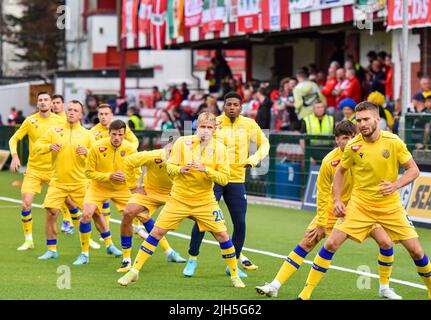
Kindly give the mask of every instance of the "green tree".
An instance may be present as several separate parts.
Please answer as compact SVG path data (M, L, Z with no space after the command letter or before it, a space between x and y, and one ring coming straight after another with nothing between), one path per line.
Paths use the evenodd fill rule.
M14 60L28 63L23 72L26 73L44 72L56 70L60 67L64 65L65 47L65 29L58 26L57 22L62 12L58 13L58 8L66 3L64 0L46 0L42 1L38 0L18 0L17 3L23 7L22 15L5 15L4 19L6 34L6 41L16 46L22 52L16 52Z

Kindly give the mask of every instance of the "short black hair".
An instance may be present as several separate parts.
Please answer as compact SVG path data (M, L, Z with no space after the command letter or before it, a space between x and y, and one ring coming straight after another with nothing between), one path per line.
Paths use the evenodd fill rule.
M109 126L109 131L116 130L125 129L126 131L126 123L124 121L120 120L114 120Z
M354 124L349 120L343 120L337 124L334 129L334 135L337 137L339 137L343 135L351 136L355 136L357 132L357 128L355 124Z
M45 95L43 94L49 95L49 96L52 100L51 95L51 94L45 91L42 91L37 93L37 98L41 95Z
M64 97L62 95L58 94L54 94L52 97L52 100L57 99L61 99L62 103L64 103Z
M242 102L242 98L243 99L241 95L234 91L232 91L228 92L228 93L224 95L224 103L226 103L227 99L234 98L238 99L241 103Z

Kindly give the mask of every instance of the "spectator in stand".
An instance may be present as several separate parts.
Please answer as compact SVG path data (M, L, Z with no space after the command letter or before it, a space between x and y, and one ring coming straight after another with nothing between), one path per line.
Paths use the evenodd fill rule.
M325 85L324 86L321 91L324 96L325 96L327 103L327 107L330 108L335 108L336 106L335 96L332 94L336 84L337 84L336 70L335 65L336 64L332 63L328 69L328 74Z
M386 66L385 62L386 62L387 53L384 51L380 51L377 55L377 59L379 62L383 72L386 73Z
M431 121L428 120L430 119L423 119L425 120L424 131L424 148L427 150L429 150L431 146L429 144L430 141ZM424 92L425 102L425 106L426 108L425 113L429 115L431 115L431 92Z
M15 124L15 120L17 116L17 112L15 107L11 107L10 112L10 114L9 114L7 119L9 127L10 126L16 125Z
M431 91L427 91L429 92L425 92L423 93L425 100L425 105L424 103L426 110L424 112L428 114L431 114Z
M301 127L300 132L304 134L311 135L332 135L335 124L334 118L326 113L326 108L324 103L319 100L315 100L313 104L312 113L306 117L301 120ZM312 162L316 161L320 162L328 152L332 147L333 149L332 142L324 139L310 139L311 150L311 154ZM304 151L305 149L305 144L304 140L301 140L300 143Z
M373 50L372 50L368 52L366 57L367 57L369 64L367 67L367 72L371 72L372 70L372 63L375 59L376 61L378 57L377 58L377 53Z
M242 78L243 77L238 77L238 79L236 81L236 92L242 96L244 96L244 84Z
M259 88L257 94L258 99L260 103L257 113L256 118L256 122L262 130L263 129L270 129L271 125L271 112L272 106L273 104L268 95L267 88Z
M374 91L368 96L367 101L374 103L379 106L379 115L381 119L379 126L380 129L392 132L394 124L394 120L391 112L386 108L385 107L385 98L383 94L377 91Z
M359 81L361 85L362 90L363 89L365 88L366 80L366 72L364 68L362 67L360 63L356 62L353 56L354 55L348 55L348 60L346 61L344 66L345 70L351 69L351 68L355 69L355 75L356 77ZM359 101L363 100L361 99L362 100L357 100Z
M349 81L345 76L345 71L343 68L339 68L338 70L337 68L336 74L337 82L332 93L335 98L335 103L337 107L339 103L342 99L341 95L344 90L348 87ZM326 111L330 114L331 112L330 110Z
M215 77L216 83L217 92L219 92L221 88L223 82L224 82L229 79L233 78L231 70L227 62L221 53L221 51L218 51L216 55Z
M116 104L115 113L116 115L120 115L124 116L127 115L128 105L127 97L126 97L119 95L116 100ZM95 102L96 106L95 108L97 109L97 100ZM97 112L98 111L96 109L96 114ZM91 110L93 107L92 105Z
M87 103L86 108L87 106L87 113L84 119L84 123L86 128L88 129L99 123L97 104L97 100L96 97L91 95L87 97L86 101ZM117 109L118 107L118 98L117 100Z
M252 89L245 89L243 99L244 101L242 105L242 110L241 114L244 116L254 119L256 118L257 111L259 107L259 101L256 99L254 99L254 95Z
M0 126L2 126L3 125L1 113L0 115Z
M415 110L415 112L422 112L425 107L424 105L425 101L425 99L423 93L431 92L431 80L429 76L425 76L421 77L420 82L419 82L421 90L413 96L412 103L413 106Z
M355 73L355 69L347 69L346 72L346 78L348 82L347 85L341 93L339 97L340 101L346 98L350 98L354 100L355 101L362 101L362 92L361 85L358 79L356 78Z
M313 82L308 80L308 75L303 69L299 69L296 76L299 82L293 91L295 104L295 109L299 119L302 119L313 112L313 105L316 100L320 100L326 105L326 98L321 92L317 84Z
M299 121L295 111L293 95L293 90L297 83L297 80L294 78L288 78L282 81L282 86L280 90L280 96L278 100L274 105L277 110L277 120L276 130L283 130L294 131L299 130Z
M181 86L181 92L182 100L188 100L188 99L190 92L189 90L186 82L183 82Z
M369 85L371 93L372 92L377 91L384 95L385 95L385 91L386 77L385 73L382 71L382 67L379 60L375 59L372 63L372 68L370 72L370 80Z
M152 108L155 108L158 102L163 100L163 95L161 91L160 93L158 86L153 86L152 91L152 104L153 102Z
M394 68L391 55L387 53L385 60L386 75L385 88L386 100L392 102L393 100L393 76Z
M315 81L318 85L321 90L325 85L326 80L325 77L325 73L323 71L319 71L316 76L316 81Z
M137 108L133 106L132 106L128 108L127 112L128 118L129 116L128 122L128 126L133 130L144 130L145 128L145 124L141 117Z
M345 98L339 102L339 108L342 112L344 116L343 120L348 120L356 124L356 120L355 109L357 103L352 99L350 98Z
M20 109L17 113L17 115L15 119L15 125L20 125L24 122L25 118L23 115L23 111L21 110Z
M394 120L394 126L393 133L397 134L398 136L399 132L399 123L402 112L401 105L401 99L399 98L395 101L393 114Z
M167 106L166 106L165 110L169 111L171 109L175 107L180 107L182 100L182 96L176 85L172 85L169 89L169 93L170 95Z
M181 109L179 106L175 106L173 109L172 113L173 115L173 122L176 129L180 131L183 131L183 123L181 120Z
M208 95L206 98L205 102L208 107L209 112L217 116L221 115L221 112L219 108L217 103L217 99L213 96L212 95Z
M159 125L159 130L165 131L171 129L175 129L174 123L171 116L168 111L164 110L163 110L161 114L161 121Z
M218 92L215 75L216 60L213 56L213 58L211 58L209 66L208 66L206 71L205 78L208 82L209 89L209 93L214 93Z

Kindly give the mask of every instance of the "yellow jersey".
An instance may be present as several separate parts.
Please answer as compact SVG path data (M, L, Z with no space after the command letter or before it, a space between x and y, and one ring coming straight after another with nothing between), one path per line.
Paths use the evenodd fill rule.
M328 219L328 215L333 215L334 194L333 193L333 179L336 171L342 159L343 153L339 147L337 147L326 155L322 161L316 184L317 188L317 215L316 224L320 226L326 226ZM347 204L351 195L353 184L351 170L348 170L345 176L342 192L342 200L344 204Z
M53 113L52 112L48 118L42 118L39 113L37 113L26 118L25 120L19 128L9 140L9 146L11 154L17 154L17 148L18 142L24 138L24 136L28 135L29 143L29 156L27 166L27 170L45 171L43 172L52 171L51 154L48 153L44 154L36 154L33 149L34 145L38 139L52 127L55 126L63 127L65 123L65 119Z
M263 159L268 155L270 147L269 141L256 122L252 119L241 116L241 115L232 123L229 117L223 114L217 118L217 126L215 134L215 138L226 146L230 165L230 175L229 182L241 183L245 181L245 176L246 170L244 167L247 163L254 167ZM250 141L255 142L258 148L256 152L250 156Z
M132 189L137 187L136 179L135 168L146 167L146 172L143 183L145 190L148 190L164 194L169 194L172 187L172 181L167 172L166 151L165 149L158 149L156 150L139 152L129 156L125 160L125 168L126 178Z
M118 171L125 172L125 159L129 156L137 152L136 148L132 144L125 140L122 143L119 147L114 147L111 143L110 138L106 138L98 141L92 145L89 152L85 172L85 176L92 181L90 181L90 186L98 188L113 190L128 189L129 187L127 179L125 183L117 182L110 181L110 175ZM135 179L140 176L140 168L133 171Z
M96 141L109 137L109 128L105 128L101 123L98 123L98 124L91 128L90 131ZM126 126L125 135L125 139L135 147L135 149L138 149L139 145L139 141L135 134L132 131L128 126Z
M173 180L173 184L171 192L171 197L189 204L197 205L215 201L213 189L214 182L223 186L229 182L229 165L226 147L221 143L213 139L205 146L202 147L197 135L181 137L176 141L172 149L170 157L167 163L167 170L169 175ZM189 173L183 174L180 173L180 168L193 161L200 162L207 168L207 172L202 172L192 169Z
M45 155L50 154L52 161L52 168L53 172L50 184L73 185L83 184L87 182L85 174L86 155L78 155L75 150L80 147L90 148L93 141L88 131L78 123L73 125L68 123L64 126L56 126L48 130L36 143L33 150L37 154ZM50 146L55 143L61 144L61 148L59 152L51 151Z
M354 201L375 207L384 207L394 205L399 205L400 201L399 193L395 192L389 196L384 196L379 192L381 188L379 185L383 180L391 182L398 181L399 164L404 164L412 158L412 157L405 144L397 135L381 130L379 138L375 143L367 143L360 134L348 142L344 151L341 164L343 168L352 168L353 180L353 188L351 197L351 201Z

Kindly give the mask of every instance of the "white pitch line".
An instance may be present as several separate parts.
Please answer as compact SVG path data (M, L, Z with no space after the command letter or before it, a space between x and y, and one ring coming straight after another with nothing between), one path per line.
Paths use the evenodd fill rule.
M366 276L370 276L368 277L379 279L379 275L376 274L359 271L352 269L332 265L328 268L332 269L346 272ZM243 246L243 250L249 252L256 253L268 256L284 259L286 258L286 255L282 255L267 251L265 251L244 247ZM411 282L407 281L390 278L390 282L396 283L420 289L427 290L426 286ZM169 234L180 238L186 239L190 239L191 237L187 235L180 233L170 231ZM5 197L0 197L0 200L6 201L14 203L21 203L21 200ZM204 239L202 242L218 246L219 244L218 242ZM121 221L116 219L111 218L110 221L121 225ZM312 265L314 262L307 260L303 260L304 263ZM33 204L33 207L42 208L44 207L39 204Z

